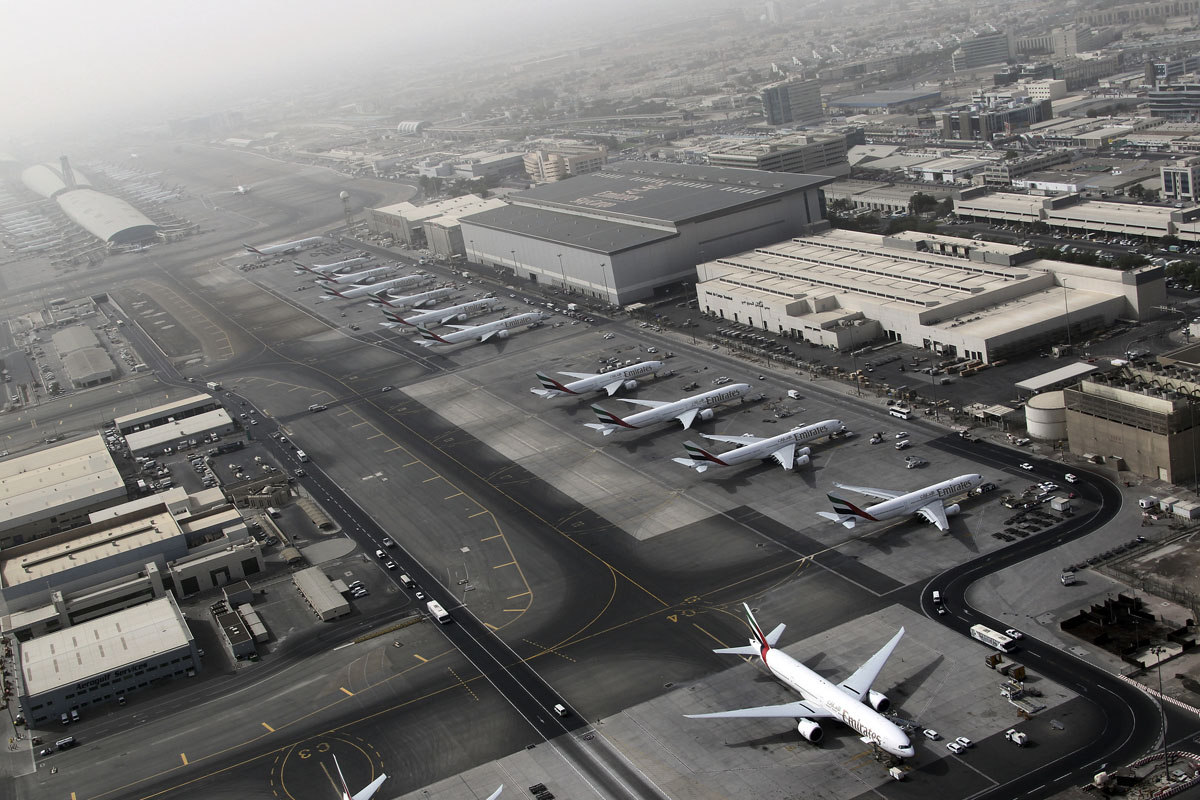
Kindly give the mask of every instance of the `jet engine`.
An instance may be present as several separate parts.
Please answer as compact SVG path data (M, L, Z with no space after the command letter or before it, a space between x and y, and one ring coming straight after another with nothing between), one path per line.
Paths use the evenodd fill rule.
M713 409L709 408L710 409L703 409L698 412L697 418L704 421L708 421L714 418L715 414Z
M808 741L815 744L820 742L823 738L824 733L822 728L817 722L806 719L802 719L798 721L797 728L798 732Z
M888 711L891 707L890 699L885 695L876 691L872 690L868 692L868 702L875 711L882 713Z
M960 504L953 504L945 507L945 512L947 516L952 516L958 514L961 510Z
M811 447L804 447L797 449L795 455L798 456L807 456L811 454Z
M806 453L801 455L797 455L794 460L794 465L798 467L802 467L808 465L811 459Z
M435 305L437 301L434 299L428 299L417 303L415 307L427 307Z
M460 322L465 321L468 317L466 313L461 313L453 317L454 322Z
M623 386L625 390L630 391L634 390L639 386L638 381L633 379L629 379L624 382Z
M505 339L509 338L509 330L499 330L494 334L495 338L501 339Z

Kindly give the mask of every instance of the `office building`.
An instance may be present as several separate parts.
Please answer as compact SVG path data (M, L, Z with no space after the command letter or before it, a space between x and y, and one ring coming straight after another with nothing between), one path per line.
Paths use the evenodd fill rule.
M767 123L771 125L786 125L817 121L823 116L820 92L820 83L815 80L789 80L767 86L762 89L763 112Z
M1162 118L1172 122L1200 122L1200 83L1178 83L1176 84L1160 84L1150 89L1147 95L1150 117Z
M1200 0L1155 0L1149 2L1112 5L1078 14L1075 19L1078 25L1092 26L1115 25L1119 26L1142 22L1160 22L1173 17L1196 16L1200 11Z
M509 195L510 205L460 218L470 260L526 279L557 286L620 305L649 298L667 286L693 281L697 262L829 226L823 217L819 187L833 180L827 177L742 169L649 162L620 162L595 173Z
M570 177L596 172L602 169L607 160L607 149L602 147L564 147L560 149L538 149L523 156L524 169L531 179L539 183L560 181Z
M1014 42L1010 34L1003 32L981 34L969 39L964 39L959 47L952 54L952 65L955 72L974 69L986 65L1004 63L1011 59L1014 53Z
M1050 119L1052 115L1051 101L1026 98L1005 103L999 102L990 102L986 104L972 104L953 110L938 112L939 126L945 139L952 140L988 142L1010 136L1016 131L1028 129L1032 124Z
M750 140L712 149L707 155L708 163L714 166L754 169L769 171L839 176L849 174L850 166L847 157L848 143L845 135L808 134L795 134L763 140Z
M1162 184L1162 193L1164 198L1188 203L1195 203L1200 200L1200 189L1197 188L1200 183L1200 156L1183 159L1179 159L1163 164L1160 168L1160 172Z

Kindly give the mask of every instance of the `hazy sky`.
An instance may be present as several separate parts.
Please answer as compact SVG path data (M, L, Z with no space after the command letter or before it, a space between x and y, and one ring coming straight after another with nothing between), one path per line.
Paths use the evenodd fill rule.
M462 46L485 37L518 51L531 26L557 32L563 42L578 42L597 17L636 24L647 4L636 0L606 0L601 4L576 4L566 0L363 0L343 4L305 0L210 0L198 3L140 0L6 0L0 3L0 22L6 34L0 52L0 150L6 140L61 125L74 128L82 121L112 119L120 108L137 113L155 106L201 112L222 107L220 103L252 94L256 84L275 89L283 80L368 60L377 63L386 57L402 61L424 52L427 58L457 58L473 50ZM655 0L661 7L679 5L673 0Z

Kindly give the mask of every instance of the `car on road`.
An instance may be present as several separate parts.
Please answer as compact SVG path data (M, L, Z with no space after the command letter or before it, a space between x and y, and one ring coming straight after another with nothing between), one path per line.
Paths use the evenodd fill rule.
M393 390L395 388L392 386L389 385L381 387L380 391L383 392L388 392Z
M968 738L964 736L956 737L955 742L957 743L965 749L973 746L973 742Z
M382 541L383 546L387 548L391 548L395 547L395 542L389 537L385 537Z
M906 431L900 431L894 434L894 438L898 440L907 438L910 434Z
M422 590L417 590L414 594L415 599L419 601L425 601L426 597Z
M388 558L386 553L381 549L377 549L375 552L376 557L381 560L385 560Z
M1011 639L1018 640L1023 638L1023 634L1018 630L1009 628L1005 630L1005 635Z
M955 754L961 754L965 752L965 748L956 741L946 742L946 748L951 752Z
M1027 471L1033 471L1033 465L1028 462L1023 462L1019 464L1020 469Z
M302 468L296 468L294 471L294 475L297 477L304 477L307 475L306 471Z
M1072 484L1079 482L1079 478L1076 474L1068 473L1063 476L1064 477L1065 482Z

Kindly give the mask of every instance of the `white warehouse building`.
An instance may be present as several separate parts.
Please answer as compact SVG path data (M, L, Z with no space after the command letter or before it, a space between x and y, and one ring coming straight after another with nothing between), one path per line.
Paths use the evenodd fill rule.
M990 362L1062 340L1068 327L1079 338L1120 318L1142 319L1156 315L1165 298L1163 270L1157 266L1124 271L1039 259L1032 249L911 231L888 236L833 229L814 236L795 238L698 265L697 291L700 308L728 320L837 349L855 348L884 338L946 354Z
M546 184L510 196L507 206L461 217L461 230L469 261L500 269L523 278L620 305L648 298L665 287L695 280L695 264L786 238L826 229L819 188L833 180L829 177L721 167L641 162L622 162L605 166L601 171Z

